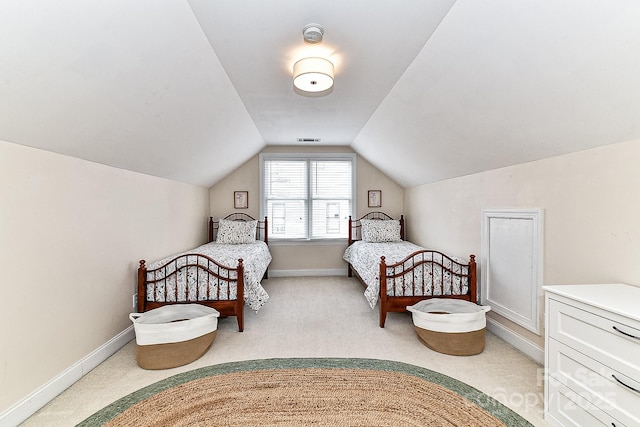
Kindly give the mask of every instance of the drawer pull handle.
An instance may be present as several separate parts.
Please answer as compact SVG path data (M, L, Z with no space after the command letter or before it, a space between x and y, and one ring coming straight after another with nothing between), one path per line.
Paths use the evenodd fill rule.
M618 383L627 388L637 393L640 393L640 390L634 388L626 384L615 376L615 374L612 374L612 376Z
M633 335L628 333L621 330L615 326L613 326L613 329L621 334L635 339L640 340L640 337L636 336Z

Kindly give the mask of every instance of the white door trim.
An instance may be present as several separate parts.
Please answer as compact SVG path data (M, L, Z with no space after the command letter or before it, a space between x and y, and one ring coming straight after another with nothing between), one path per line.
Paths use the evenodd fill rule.
M537 334L541 334L540 304L542 292L543 264L543 210L539 208L529 209L482 209L482 229L481 240L482 244L481 263L481 303L492 307L492 311L512 321Z

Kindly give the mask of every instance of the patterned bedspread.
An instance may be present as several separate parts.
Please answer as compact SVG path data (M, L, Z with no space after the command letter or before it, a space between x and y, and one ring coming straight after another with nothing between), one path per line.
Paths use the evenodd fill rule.
M346 249L343 259L352 265L367 286L364 294L372 309L377 303L380 291L379 270L381 256L385 256L386 265L394 264L401 261L411 254L424 248L406 241L374 243L361 241L356 241ZM431 283L436 285L433 295L450 295L467 293L468 281L458 276L450 274L439 268L433 268L434 263L428 263L417 267L399 278L387 280L387 295L395 295L432 296ZM468 274L468 268L455 263L466 264L466 262L456 257L451 257L456 263L431 252L426 252L423 256L425 261L434 261L443 265L455 273ZM397 271L410 269L411 259L405 266Z
M226 266L234 268L237 266L239 257L243 259L244 271L244 302L252 309L257 311L265 304L269 297L266 291L261 285L261 281L272 259L267 244L262 241L257 241L253 243L241 244L228 244L208 243L189 251L167 257L148 265L147 269L152 270L181 255L186 255L195 253L205 255ZM197 268L187 267L181 274L173 275L170 279L158 281L155 294L151 286L147 288L147 301L161 301L165 286L167 287L168 301L175 301L176 280L178 285L178 300L185 300L188 288L189 300L194 300L198 288L199 300L206 300L207 291L214 296L220 287L221 299L235 299L237 294L234 284L228 289L228 282L223 280L208 280L204 274L197 274ZM204 260L193 256L179 258L176 267L173 262L167 266L167 275L188 263L195 263L197 259ZM147 271L147 280L158 279L163 272L153 272Z

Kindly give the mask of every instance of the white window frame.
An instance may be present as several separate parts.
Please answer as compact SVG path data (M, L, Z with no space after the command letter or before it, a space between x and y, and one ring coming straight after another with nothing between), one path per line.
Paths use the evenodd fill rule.
M356 210L356 153L260 153L259 158L260 192L260 217L264 218L266 214L266 208L264 190L264 162L267 160L295 160L306 161L339 160L350 161L352 166L351 201L351 212L348 214L354 217ZM269 240L270 244L280 242L289 244L296 243L332 244L334 242L344 242L348 237L332 238L319 238L313 239L308 236L300 239L286 238L278 238L269 234ZM309 236L312 221L311 210L311 203L308 203L308 222L307 226ZM311 181L307 179L307 188L308 200L311 200L310 194L311 188ZM306 172L309 173L309 168Z

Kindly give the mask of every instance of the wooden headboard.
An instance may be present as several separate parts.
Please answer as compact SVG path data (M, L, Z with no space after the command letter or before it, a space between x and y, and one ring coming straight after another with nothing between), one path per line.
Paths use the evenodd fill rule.
M360 218L353 221L350 215L349 218L349 224L348 245L351 245L354 241L362 240L362 226L360 221L363 219L380 220L393 220L394 218L385 213L381 212L369 212ZM400 235L402 240L405 240L404 221L403 215L400 215L399 221L400 223Z
M256 240L261 240L268 244L268 238L267 217L265 216L264 220L258 220L256 230ZM216 240L219 227L219 220L215 220L211 216L209 219L209 230L208 241L212 242ZM252 221L256 219L251 216L241 212L237 212L229 214L222 219L234 221Z

